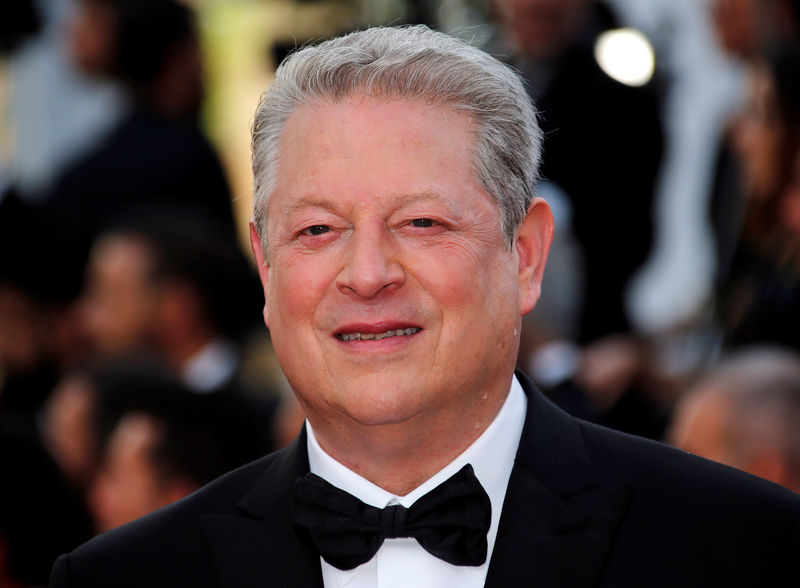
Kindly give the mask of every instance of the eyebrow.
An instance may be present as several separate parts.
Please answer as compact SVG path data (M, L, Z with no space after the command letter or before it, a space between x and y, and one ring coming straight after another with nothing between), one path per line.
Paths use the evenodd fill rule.
M335 213L337 202L331 199L307 197L303 197L287 206L286 210L290 213L311 208L321 208ZM443 201L442 196L436 192L430 191L425 191L412 194L399 194L389 197L391 201L396 202L402 205L413 205L421 202L436 201Z
M321 199L302 198L286 206L285 210L290 213L300 210L303 210L311 208L321 208L334 212L335 204L333 201Z

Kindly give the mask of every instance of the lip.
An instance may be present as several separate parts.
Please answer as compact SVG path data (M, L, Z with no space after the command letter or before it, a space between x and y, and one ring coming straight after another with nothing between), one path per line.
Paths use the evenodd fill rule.
M380 321L382 322L360 323L352 323L338 328L333 334L333 336L337 342L344 345L373 346L393 346L404 343L413 338L423 330L420 326L412 322L400 321ZM358 333L364 335L378 336L393 331L404 331L408 329L415 329L417 332L395 336L391 336L382 338L360 339L350 339L346 340L341 337Z
M412 328L422 329L421 326L412 322L400 321L379 321L381 322L359 323L353 323L341 326L334 331L333 336L351 333L355 333L378 334L393 330Z

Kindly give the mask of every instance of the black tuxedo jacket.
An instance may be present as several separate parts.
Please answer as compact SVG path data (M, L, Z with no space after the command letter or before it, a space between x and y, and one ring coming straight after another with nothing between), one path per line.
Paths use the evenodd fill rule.
M625 587L724 587L800 586L800 496L780 487L665 446L578 421L557 409L521 376L529 401L524 429L508 489L486 583L489 587L534 586L538 588ZM56 561L50 587L225 587L322 586L319 556L294 532L292 520L292 490L295 479L309 471L304 433L290 446L224 476L184 500L119 529L101 536Z

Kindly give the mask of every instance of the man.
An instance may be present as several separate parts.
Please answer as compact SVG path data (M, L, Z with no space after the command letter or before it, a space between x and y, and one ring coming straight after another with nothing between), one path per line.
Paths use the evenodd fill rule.
M51 586L623 586L788 585L797 581L800 500L788 491L664 447L578 422L549 404L522 376L514 376L521 317L535 305L553 230L548 204L533 196L540 139L534 111L517 76L491 57L458 41L423 28L368 30L298 51L284 63L256 113L253 142L256 203L253 244L266 295L265 315L280 362L309 420L304 431L292 446L225 476L180 503L103 536L57 562Z
M752 347L733 353L712 369L691 388L678 404L670 433L671 442L677 446L698 455L741 469L785 486L796 492L800 492L800 358L793 352L772 347Z

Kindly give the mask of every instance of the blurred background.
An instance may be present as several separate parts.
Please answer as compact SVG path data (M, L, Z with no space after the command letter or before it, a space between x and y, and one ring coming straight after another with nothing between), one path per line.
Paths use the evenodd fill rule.
M371 25L423 23L468 40L521 71L546 133L541 195L550 201L558 226L540 304L525 320L518 365L558 404L577 416L666 442L800 490L800 26L800 1L781 0L15 0L0 7L0 488L0 585L33 586L45 583L53 558L84 540L185 496L214 477L291 441L303 420L275 361L261 317L263 298L250 258L247 224L252 209L249 132L255 106L283 57L301 45Z

